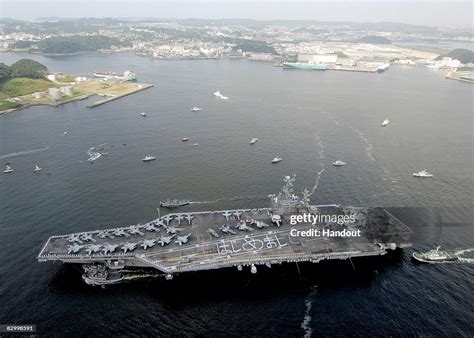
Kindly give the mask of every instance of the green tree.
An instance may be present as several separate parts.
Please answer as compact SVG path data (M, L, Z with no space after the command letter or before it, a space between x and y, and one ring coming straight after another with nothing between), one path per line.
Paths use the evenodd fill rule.
M43 78L47 70L45 66L38 62L33 60L27 59L21 59L10 66L10 76L15 78L16 77L23 77L28 78L39 79Z

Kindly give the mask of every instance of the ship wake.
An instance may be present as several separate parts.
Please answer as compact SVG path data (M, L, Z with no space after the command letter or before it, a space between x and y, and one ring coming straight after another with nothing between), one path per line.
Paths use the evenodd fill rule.
M305 310L303 322L301 323L301 327L304 331L305 332L304 337L307 338L311 337L312 333L312 330L310 326L312 318L311 315L311 311L313 303L313 299L317 292L317 287L314 287L314 288L306 298L304 302L305 304Z
M51 147L47 146L46 147L30 150L23 151L17 152L12 153L3 155L0 156L0 160L1 160L12 157L31 154L48 150Z

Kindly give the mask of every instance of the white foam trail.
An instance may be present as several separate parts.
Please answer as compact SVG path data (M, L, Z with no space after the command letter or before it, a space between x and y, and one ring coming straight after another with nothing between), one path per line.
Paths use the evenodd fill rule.
M462 257L460 256L466 253L474 251L474 248L469 248L467 249L459 250L455 252L455 254L458 258L459 262L468 263L474 263L474 258L468 258Z
M365 147L366 153L369 158L370 159L375 162L375 158L373 157L372 152L373 147L372 145L365 136L364 133L363 133L357 129L351 126L350 128L359 135L359 138L365 143Z
M310 312L312 307L312 300L318 290L315 289L308 295L304 302L306 307L303 322L301 323L301 327L305 332L305 333L304 337L307 338L311 337L312 333L312 330L310 326L312 317L311 316Z
M22 151L8 154L2 155L0 156L0 160L12 157L26 155L32 154L38 152L44 151L49 149L51 147L47 146L42 148L32 150Z
M325 168L322 168L317 174L317 175L316 179L315 184L312 189L310 193L310 196L312 196L317 189L319 182L320 179L322 174L325 170Z
M322 174L325 170L325 164L322 162L320 162L321 170L317 173L315 183L311 191L310 192L310 196L312 196L316 190L317 188ZM324 150L325 148L318 134L316 134L316 142L318 145L320 149L318 153L318 158L322 160L323 159L325 158Z

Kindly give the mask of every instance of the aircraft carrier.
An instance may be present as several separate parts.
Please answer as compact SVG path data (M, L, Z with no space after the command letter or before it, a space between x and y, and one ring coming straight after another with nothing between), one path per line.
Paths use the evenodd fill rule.
M282 192L269 196L271 207L263 208L195 212L170 213L144 224L54 236L48 239L37 258L39 262L54 261L82 264L85 272L82 279L89 284L109 284L121 281L120 270L129 267L148 267L157 269L169 280L175 275L184 272L235 267L240 270L249 266L252 273L257 273L257 266L306 261L315 262L332 259L348 259L352 257L383 255L390 250L411 246L410 239L411 229L384 208L345 207L337 205L311 205L307 189L299 196L295 195L293 186L295 177L286 176ZM305 215L318 215L325 221L292 223L297 217ZM344 218L351 216L352 221L336 222L334 217ZM338 236L333 234L344 234L350 236Z

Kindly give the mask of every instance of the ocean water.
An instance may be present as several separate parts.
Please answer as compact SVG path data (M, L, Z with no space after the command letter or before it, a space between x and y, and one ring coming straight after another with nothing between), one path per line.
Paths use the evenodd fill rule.
M442 73L415 67L393 66L384 74L293 71L245 60L168 61L147 59L130 54L93 54L51 58L38 55L0 53L0 61L8 64L25 57L43 62L50 70L89 76L93 70L121 71L133 68L141 82L155 84L153 88L92 109L86 108L97 97L56 107L34 107L0 116L0 162L12 164L15 173L0 176L0 323L36 324L41 335L116 335L120 334L165 335L383 336L400 335L471 336L474 332L473 264L416 265L409 257L414 250L427 250L439 244L446 248L474 248L473 199L472 85L445 79ZM36 256L49 235L142 223L155 217L158 201L169 197L193 200L189 211L268 206L267 195L280 190L283 176L296 174L296 190L313 190L312 202L389 207L414 230L413 247L384 257L315 264L287 264L269 269L261 266L256 275L231 269L185 274L167 282L154 276L103 289L84 286L77 266L36 262ZM103 144L108 154L89 164L87 149ZM433 179L413 179L412 173L424 169L436 175ZM226 101L216 99L211 93L219 90L230 99ZM149 152L158 160L145 164L140 160ZM340 158L348 165L336 168L330 164ZM34 163L43 167L43 173L33 174ZM269 163L275 155L284 159L276 165ZM392 123L383 129L379 124L387 117ZM260 138L254 146L247 144L252 137ZM198 112L189 112L194 105L204 108Z

